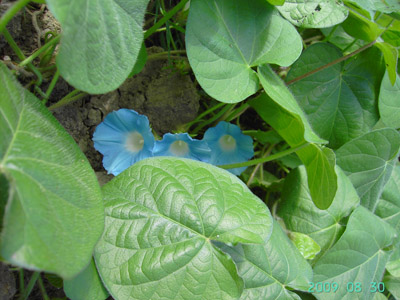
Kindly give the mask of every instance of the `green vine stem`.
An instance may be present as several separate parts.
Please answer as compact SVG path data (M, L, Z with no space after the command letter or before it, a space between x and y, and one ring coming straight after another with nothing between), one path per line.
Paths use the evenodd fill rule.
M64 106L80 99L89 94L80 91L78 90L74 90L61 99L61 100L54 104L48 107L49 110L53 110L60 107Z
M47 294L46 290L44 286L43 281L40 275L38 279L38 283L39 289L40 289L42 294L43 300L50 300L50 299Z
M24 269L20 268L22 269L19 269L19 289L21 294L24 294L25 292L24 275Z
M57 69L47 90L45 94L46 97L44 98L43 103L45 104L49 98L59 78L60 74L58 69Z
M394 19L392 19L385 28L375 40L350 53L327 64L315 69L300 76L292 80L287 82L287 86L294 83L320 71L328 68L336 64L346 60L351 57L365 50L374 45L382 34L386 32L386 31L391 25L394 21Z
M10 7L4 14L0 20L0 35L5 30L6 26L13 17L23 8L31 1L29 0L18 0L15 4Z
M4 29L3 33L6 40L18 57L21 61L27 58L25 56L23 53L16 43L7 29ZM27 65L28 67L37 77L38 78L37 85L40 85L42 82L42 76L40 72L38 70L32 63L28 63Z
M226 112L230 110L232 106L232 105L229 105L229 104L224 107L217 113L214 116L198 125L192 132L193 134L197 134L201 129L210 124L214 122L223 116Z
M203 112L199 115L192 121L184 125L183 130L185 132L189 131L190 127L197 123L204 121L203 118L209 114L210 114L216 110L224 106L226 103L219 102L219 103L215 105Z
M254 178L257 171L262 167L262 163L260 163L256 165L249 178L246 184L249 187L251 184ZM262 158L265 158L269 156L276 144L271 144L266 151ZM262 171L261 173L261 177L263 175Z
M287 85L289 85L308 77L320 71L328 68L334 65L346 60L351 57L367 49L376 43L376 39L375 41L369 43L360 48L345 56L339 58L329 63L315 69L302 75L295 78L294 79L287 82Z
M61 36L59 35L58 35L40 48L35 52L27 58L22 61L19 65L21 67L26 65L30 63L36 58L50 47L59 42Z
M154 33L156 32L156 30L162 26L170 19L180 10L184 7L189 0L181 0L178 4L169 11L155 24L144 33L144 39L146 39Z
M296 147L292 148L286 150L266 157L255 159L248 161L240 163L222 165L218 165L218 167L225 169L230 169L235 168L246 167L264 163L278 159L293 153L309 145L310 144L306 142Z
M19 297L19 300L27 300L35 285L40 275L40 272L34 272L26 288L24 293Z

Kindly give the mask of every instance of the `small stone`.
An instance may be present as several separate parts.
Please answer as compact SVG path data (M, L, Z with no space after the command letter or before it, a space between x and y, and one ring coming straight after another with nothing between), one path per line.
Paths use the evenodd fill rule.
M85 124L89 126L93 126L98 124L100 123L102 118L101 111L97 109L90 109L88 114L88 118L85 120Z

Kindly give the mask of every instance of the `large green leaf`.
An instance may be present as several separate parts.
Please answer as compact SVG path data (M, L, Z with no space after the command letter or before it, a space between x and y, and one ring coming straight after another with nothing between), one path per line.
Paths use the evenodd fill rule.
M380 282L384 272L386 263L390 255L390 250L385 249L391 245L396 234L393 228L362 206L359 206L350 216L345 232L336 244L318 261L314 267L314 282L334 282L338 284L338 290L334 293L319 293L313 294L319 299L336 299L340 300L345 299L351 300L355 299L366 300L373 299L374 295L370 290L371 282ZM361 290L355 291L356 283L359 283ZM353 284L354 289L352 293L348 292L352 288L351 284Z
M229 253L237 266L239 275L244 279L244 290L240 299L244 300L265 299L285 300L292 299L300 299L296 294L288 290L287 287L291 289L307 290L312 279L312 270L310 266L286 235L278 223L274 221L273 230L270 240L262 245L240 245L233 247L223 246L222 248L225 252Z
M100 275L105 285L114 298L121 299L238 299L242 292L243 282L237 273L235 265L229 256L213 245L211 240L229 244L246 243L263 243L268 239L272 229L272 219L266 206L235 176L226 171L205 163L192 160L167 157L158 157L144 160L132 166L103 187L106 216L106 227L102 238L96 247L95 258Z
M375 211L378 201L384 186L389 179L399 152L400 142L400 135L393 129L389 128L385 128L370 132L348 142L336 151L337 163L344 171L350 179L355 187L363 205L372 211Z
M85 269L72 279L68 280L64 280L64 291L67 297L72 300L102 300L107 299L109 295L104 286L98 274L93 258L89 265Z
M400 165L397 165L394 170L384 188L381 198L378 203L377 208L375 213L391 225L400 233Z
M388 126L395 128L400 128L400 76L396 74L397 79L395 85L393 86L390 81L387 71L382 81L381 86L379 97L379 111L383 122Z
M328 148L322 148L314 144L309 144L296 152L306 167L308 175L308 182L313 201L319 208L324 209L328 208L332 201L336 193L337 185L337 177L334 169L335 163L335 156L332 150ZM305 133L304 125L299 117L289 112L264 93L248 102L266 122L270 124L286 141L292 147L298 147L307 143L304 137Z
M288 20L295 25L307 28L320 28L329 27L343 22L346 18L348 14L347 8L343 5L342 1L332 0L286 0L283 5L277 7L281 14Z
M57 58L57 65L63 78L76 88L94 94L106 93L119 87L129 75L133 68L143 41L143 34L142 25L146 8L149 0L102 0L94 1L72 0L47 0L50 9L61 24L62 30L61 46Z
M302 48L302 44L300 36L291 24L278 15L277 10L265 0L238 0L234 1L228 0L192 0L187 26L186 37L187 52L189 60L197 79L204 90L210 95L220 101L232 103L240 101L255 93L259 88L258 78L252 67L265 63L272 63L287 66L291 65L300 55Z
M400 4L398 0L351 0L347 0L347 2L352 2L356 4L362 8L367 10L378 11L386 13L397 12L395 11L400 11Z
M0 135L2 139L0 146L0 176L7 178L9 186L8 197L0 243L0 255L9 262L22 267L48 271L66 278L74 276L89 263L95 245L102 232L104 223L104 215L100 189L96 178L86 158L74 141L38 99L21 87L4 65L0 63Z
M300 166L299 168L292 170L286 178L281 197L282 201L278 210L278 214L284 221L286 226L290 231L303 233L309 235L312 239L318 243L321 248L320 257L335 243L342 233L344 229L340 222L344 217L348 216L351 212L359 203L359 198L351 182L339 167L336 167L336 172L338 176L338 188L334 199L331 206L326 210L321 210L316 207L312 201L307 183L307 174L304 167Z
M290 85L290 89L306 114L312 127L320 137L329 140L331 148L338 148L346 142L358 136L371 130L379 118L376 102L378 96L380 83L384 72L383 61L378 49L369 49L363 53L355 60L347 64L339 63L305 78ZM326 43L318 43L312 45L305 51L292 67L287 77L289 81L317 68L327 64L343 56L338 48Z

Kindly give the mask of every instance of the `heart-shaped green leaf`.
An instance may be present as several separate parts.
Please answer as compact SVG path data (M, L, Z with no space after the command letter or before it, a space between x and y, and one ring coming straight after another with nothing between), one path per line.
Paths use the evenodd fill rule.
M353 299L366 300L373 299L374 295L370 290L371 282L380 282L385 270L385 265L390 256L391 251L385 250L385 248L391 245L395 236L395 230L389 225L360 205L350 216L345 232L339 240L314 266L314 282L331 283L335 283L339 286L335 293L327 293L325 292L313 294L319 299L335 299L339 300L346 299Z
M205 163L192 160L167 157L159 157L144 160L135 164L103 187L106 217L106 226L102 238L96 247L95 257L101 278L112 296L117 299L238 299L242 292L243 284L230 257L213 245L212 240L228 244L247 243L263 244L272 232L272 219L266 206L235 176L226 171Z
M286 288L302 290L307 290L312 279L312 270L310 266L286 235L278 223L274 221L272 235L268 242L263 245L240 245L233 247L223 246L222 248L225 252L229 253L237 266L239 275L243 278L245 287L240 300L269 299L283 300L296 299L300 299L296 294Z
M345 66L342 62L307 77L290 85L290 89L307 116L312 127L320 137L329 140L330 148L338 148L346 142L371 130L379 118L376 102L378 96L380 83L384 70L381 54L375 49L370 49ZM289 81L342 57L340 50L328 43L316 43L307 48L293 66L286 79Z
M383 188L389 179L391 175L397 157L399 152L400 144L400 135L396 130L389 128L385 128L370 132L348 142L336 151L337 163L343 170L350 179L355 187L363 205L372 211L375 211L378 200L382 192Z
M279 216L283 219L287 228L291 231L304 233L311 237L321 248L320 256L324 254L337 240L343 232L344 228L340 223L341 219L349 215L354 208L359 204L359 198L355 190L350 181L340 168L336 167L336 172L338 176L338 188L334 199L330 207L326 210L321 210L316 207L312 201L307 183L307 174L304 166L300 166L299 168L292 170L285 179L282 196L282 201L279 207L278 212Z
M333 200L336 193L337 185L337 177L334 169L335 163L335 155L331 149L327 148L322 148L314 144L307 144L305 137L305 126L299 117L285 109L264 93L247 103L254 108L261 117L264 120L274 128L286 141L292 147L298 147L302 145L307 145L295 152L297 154L306 167L308 175L308 182L312 199L316 206L322 209L328 208Z
M57 58L57 65L63 78L76 88L94 94L106 93L119 87L132 71L139 53L143 39L142 23L144 18L144 14L149 0L105 0L93 1L71 0L47 0L50 9L61 24L62 30L61 46Z
M285 18L295 25L307 28L320 28L329 27L340 23L345 20L348 14L347 8L343 5L342 1L332 0L286 0L284 5L277 7L281 14Z
M238 102L255 93L260 88L256 72L251 68L261 64L270 63L286 66L291 65L300 55L302 48L301 38L295 28L287 21L280 17L276 9L264 0L254 0L250 1L244 0L192 0L187 26L186 37L187 52L189 60L197 79L204 90L211 96L220 101L231 103Z
M384 77L382 81L381 86L379 97L379 110L381 117L382 121L388 126L395 128L400 128L400 76L396 74L397 79L396 80L395 85L392 85L387 72Z
M39 100L20 86L7 68L0 62L0 135L2 139L0 146L0 178L8 180L8 201L5 212L0 242L0 252L2 257L9 262L22 267L42 270L55 273L65 278L69 278L75 275L89 263L95 245L102 232L104 223L104 215L100 189L94 173L86 158L74 141Z

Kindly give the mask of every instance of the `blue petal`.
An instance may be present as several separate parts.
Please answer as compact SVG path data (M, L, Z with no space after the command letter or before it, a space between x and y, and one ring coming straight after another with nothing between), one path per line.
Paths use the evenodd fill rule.
M176 134L172 134L168 133L163 136L163 140L159 141L156 141L154 149L154 156L171 156L187 158L197 160L205 161L205 162L209 161L211 151L208 146L206 142L194 139L193 139L186 133ZM181 155L171 152L171 145L177 141L182 141L186 143L188 148L187 153Z
M147 117L139 114L133 110L125 109L121 109L107 115L103 122L98 125L93 135L94 146L96 150L104 155L103 162L104 168L110 173L116 175L136 162L145 158L153 156L152 152L154 145L154 137L151 131ZM139 152L128 151L125 146L127 136L132 132L137 132L141 134L144 142L143 147Z
M244 162L248 160L254 156L253 141L251 137L243 134L238 126L222 121L217 124L217 127L210 128L206 131L204 135L204 139L208 144L212 150L211 158L210 163L216 165L220 165L238 163ZM219 139L225 135L230 135L235 139L236 143L236 148L228 151L221 148L219 143ZM246 168L246 167L239 168L229 169L230 172L236 175L240 175Z
M122 151L115 155L105 155L103 158L103 165L106 170L107 170L109 174L117 175L126 169L130 166L135 162L135 156L132 155L132 153L126 151Z

